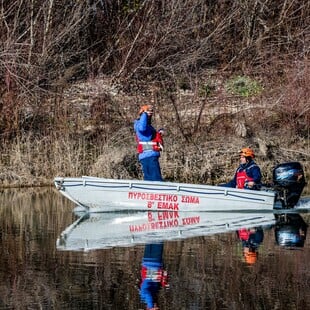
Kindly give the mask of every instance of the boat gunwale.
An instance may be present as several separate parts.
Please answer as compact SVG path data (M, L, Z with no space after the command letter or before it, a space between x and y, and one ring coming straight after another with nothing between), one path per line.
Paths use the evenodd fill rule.
M119 179L109 179L93 177L56 177L54 180L55 185L64 184L64 182L69 183L77 183L79 184L64 185L68 187L79 186L93 186L110 189L121 188L136 189L140 190L169 191L173 190L177 192L185 192L197 194L224 194L225 196L232 195L231 193L239 193L252 195L254 194L260 196L275 197L275 192L271 190L252 190L232 188L213 185L195 184L187 183L167 182L157 181L131 180L127 179L123 180ZM212 190L216 192L214 193L195 192L190 189L203 190ZM155 186L159 188L150 188L150 186ZM143 185L145 187L139 187L139 185ZM97 185L99 184L108 184L106 185Z

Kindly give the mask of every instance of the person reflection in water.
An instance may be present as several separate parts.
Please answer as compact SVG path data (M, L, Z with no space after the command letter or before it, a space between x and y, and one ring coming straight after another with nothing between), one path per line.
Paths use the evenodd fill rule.
M243 255L244 259L247 264L252 265L256 263L258 256L258 249L264 238L264 233L262 228L260 227L257 227L253 228L249 228L251 229L244 228L237 231L237 235L239 239L242 243L242 247Z
M160 243L148 244L145 245L144 256L142 262L141 275L140 292L140 296L141 300L146 306L146 310L159 310L157 299L158 299L158 294L161 287L165 288L169 287L168 282L168 278L167 271L164 270L163 265L163 244L161 241Z

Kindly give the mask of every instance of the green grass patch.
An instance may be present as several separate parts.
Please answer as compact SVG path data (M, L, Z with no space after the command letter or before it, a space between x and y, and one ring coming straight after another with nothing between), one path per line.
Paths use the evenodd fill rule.
M237 76L227 81L226 85L225 86L226 91L232 94L237 95L244 97L248 97L260 94L262 92L263 88L258 82L246 76Z

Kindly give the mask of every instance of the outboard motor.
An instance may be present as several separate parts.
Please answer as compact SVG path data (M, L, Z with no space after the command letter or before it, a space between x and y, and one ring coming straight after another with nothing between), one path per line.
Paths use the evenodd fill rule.
M289 162L287 163L283 163L276 166L273 171L273 178L274 188L277 194L276 199L281 201L283 208L290 208L294 207L297 203L299 199L304 187L306 183L304 173L302 166L299 162Z

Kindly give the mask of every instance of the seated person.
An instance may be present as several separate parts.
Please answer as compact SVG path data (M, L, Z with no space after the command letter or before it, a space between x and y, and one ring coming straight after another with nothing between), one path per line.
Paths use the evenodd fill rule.
M261 186L261 177L262 179L261 172L259 166L255 163L254 158L255 156L253 150L249 148L244 148L239 152L240 156L240 164L236 171L233 179L227 183L223 184L220 184L220 186L237 188L242 189L252 189L259 190Z

